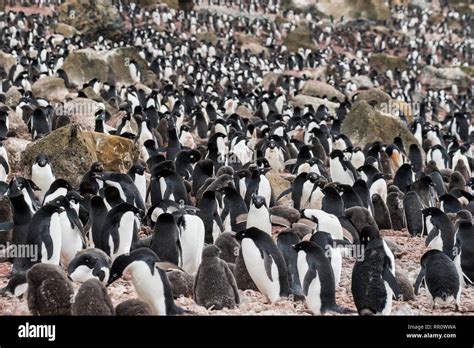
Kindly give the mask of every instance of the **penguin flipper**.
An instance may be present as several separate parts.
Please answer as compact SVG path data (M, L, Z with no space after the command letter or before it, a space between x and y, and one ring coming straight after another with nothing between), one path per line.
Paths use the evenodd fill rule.
M415 295L418 295L419 293L419 289L423 280L425 276L425 270L426 269L422 268L415 282L414 287L414 291Z
M383 280L387 282L394 293L394 296L398 299L401 293L400 288L397 281L395 277L391 271L388 265L387 264L384 268L382 275Z
M277 198L276 201L280 200L283 197L291 193L293 189L293 187L291 187L287 189L282 192L281 193Z
M273 282L272 272L271 271L272 269L273 259L271 255L264 252L263 254L264 258L264 265L266 273L270 280Z
M316 268L312 267L313 268L309 268L304 278L303 283L303 292L306 297L308 295L309 287L310 286L312 281L318 276Z
M425 246L428 247L429 245L440 232L436 226L433 226L433 229L429 232L425 241Z

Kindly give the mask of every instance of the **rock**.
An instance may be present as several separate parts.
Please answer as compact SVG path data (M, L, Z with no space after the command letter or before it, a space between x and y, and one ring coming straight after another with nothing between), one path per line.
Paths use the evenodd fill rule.
M133 142L126 138L87 131L82 131L81 127L77 124L72 124L53 131L47 136L28 145L21 155L21 163L25 169L29 173L37 155L41 153L47 154L51 160L54 171L57 178L65 178L73 184L77 186L80 182L84 173L88 171L91 164L98 160L103 162L106 170L113 171L126 172L132 165L136 156L135 148Z
M95 129L95 113L97 110L99 103L91 99L83 98L77 98L72 100L65 103L64 105L56 107L55 112L56 115L65 115L70 118L72 123L76 123L80 124L82 129L92 131Z
M406 69L406 61L403 57L399 57L386 54L374 53L369 57L370 66L374 69L379 73L384 73L388 70L394 71L397 68L401 70Z
M10 54L4 52L0 50L0 68L3 68L6 73L8 74L11 68L16 62L16 60L14 56Z
M31 142L31 141L19 138L9 137L2 142L6 150L7 150L9 163L12 172L17 173L23 172L24 168L21 164L21 154Z
M332 86L326 83L319 81L313 80L309 80L305 82L305 83L301 91L302 94L311 96L316 97L322 97L326 96L329 100L333 100L335 97L339 102L343 102L345 98L344 94L342 93Z
M268 89L269 91L271 86L276 87L278 87L280 78L282 78L283 75L279 73L269 72L271 73L267 73L263 78L262 84L263 88L264 89L268 91Z
M301 21L296 28L292 31L288 33L284 40L283 45L285 45L289 51L293 52L297 52L299 48L303 48L307 49L316 50L316 46L313 40L313 36L309 28L307 22Z
M354 76L350 78L351 82L355 83L357 85L358 89L369 89L374 87L374 84L368 76L364 75L357 75L359 76Z
M322 104L326 105L327 108L328 106L329 112L333 115L335 115L335 111L336 109L339 105L339 103L334 103L320 98L309 96L302 94L297 94L290 102L293 106L297 106L302 108L306 105L312 105L315 109L315 110Z
M36 98L44 98L50 101L63 101L69 92L65 85L64 80L58 77L52 76L49 76L38 79L32 86L32 92Z
M470 88L474 83L474 79L465 73L461 68L457 67L453 67L437 68L430 66L426 66L422 71L420 75L420 82L424 85L428 86L432 88L439 89L451 88L452 85L455 84L460 88L466 89Z
M348 19L355 19L362 18L372 20L386 20L390 19L390 10L383 0L318 0L315 5L316 9L327 16L331 16L335 18L339 18L343 16Z
M351 110L346 117L341 127L341 131L348 136L355 145L363 147L367 143L379 140L385 143L392 143L395 136L401 136L406 148L417 142L410 130L400 120L388 115L384 115L369 105L367 101L363 100L358 100L352 104Z
M396 279L401 291L402 299L404 301L410 301L415 300L415 296L413 287L405 273L397 269L396 272Z
M73 0L69 0L63 4L58 8L59 21L75 28L80 31L87 39L96 40L99 34L109 39L118 41L125 36L125 27L119 12L112 4L111 0L97 0L93 1Z
M81 49L70 53L66 58L63 65L63 69L67 74L70 81L82 87L83 84L95 78L101 81L108 81L108 70L109 68L108 63L103 52L97 52L91 48L87 48L85 49Z
M242 118L249 119L253 116L253 111L249 108L248 107L243 105L239 105L236 109L236 114L238 115Z
M113 83L124 84L132 84L140 81L134 81L130 73L128 65L132 60L136 61L143 77L147 70L147 64L139 55L135 48L131 47L121 47L105 52L98 52L90 48L78 50L69 54L64 63L63 68L71 81L80 86L94 78L98 78L102 82L108 81Z
M267 179L268 179L272 189L272 192L274 199L277 199L281 193L291 187L291 183L287 180L284 179L280 174L273 172L269 172L265 175ZM287 195L283 197L275 204L282 205L287 205L287 207L290 203L290 196L292 195Z
M60 23L54 23L50 25L50 27L54 32L55 33L61 35L65 37L70 38L77 35L81 35L81 32L74 27L65 23L58 22Z
M6 101L6 105L10 107L15 108L20 102L22 95L18 90L19 89L15 86L11 86L7 92L5 93Z
M388 94L381 90L376 88L371 89L359 92L356 92L356 100L364 100L368 102L369 104L374 105L378 105L384 103L389 103L391 99L391 98Z
M176 270L172 270L168 272L167 271L167 275L172 287L173 293L173 298L178 298L183 296L186 297L193 297L194 280L194 276L182 271Z

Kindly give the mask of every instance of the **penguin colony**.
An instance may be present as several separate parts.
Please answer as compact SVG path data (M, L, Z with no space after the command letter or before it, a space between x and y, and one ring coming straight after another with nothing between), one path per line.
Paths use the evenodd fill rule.
M10 256L5 249L1 260L11 266L2 296L25 297L32 315L166 315L193 314L175 299L185 295L209 310L233 309L246 302L244 290L259 291L271 305L286 299L316 315L327 313L391 314L393 301L405 301L397 275L396 244L384 239L384 230L395 230L398 235L410 235L409 244L421 241L427 246L411 285L417 295L424 293L430 306L459 310L474 279L474 233L472 215L474 210L472 90L453 84L447 89L423 89L419 78L424 67L459 66L469 60L468 40L453 40L470 36L469 16L445 7L445 17L439 24L433 20L433 12L415 7L391 7L391 19L384 24L394 31L414 34L404 36L361 29L344 20L324 20L311 11L281 11L277 0L267 5L249 1L248 13L277 12L285 20L279 24L265 16L218 14L203 10L186 13L159 6L145 8L115 0L114 5L132 23L125 40L114 42L100 36L91 42L78 35L69 38L48 35L47 25L57 20L53 17L17 12L0 13L0 49L17 58L9 70L0 70L0 134L2 141L21 135L8 123L13 112L27 125L29 138L35 142L69 121L54 112L56 104L34 95L30 86L39 79L57 75L80 98L89 87L101 98L95 113L95 131L134 140L141 156L126 173L112 172L100 162L93 163L77 186L57 174L48 153L40 153L31 165L31 177L11 172L7 147L0 145L0 188L5 199L1 206L0 237L12 247L32 247L38 254ZM390 142L377 140L360 147L339 130L363 86L362 77L386 92L391 99L421 106L413 121L401 110L394 116L409 128L417 142L408 143L397 133ZM152 74L154 82L149 92L137 84L121 85L96 79L77 87L61 67L70 52L87 47L103 52L121 46L134 46L148 66L146 72L134 61L129 62L130 75L139 83L144 73ZM297 106L291 102L311 80L307 71L330 65L328 75L319 79L338 90L344 98L320 95L321 103ZM295 52L288 51L281 40L305 20L318 51L301 47ZM368 53L392 53L406 58L405 67L379 72L369 64ZM108 292L119 284L126 284L123 275L129 274L138 298L113 305ZM262 54L241 49L233 34L240 32L266 38ZM354 311L335 300L346 265L352 274L348 289L352 295ZM113 128L106 103L121 111L123 118ZM13 86L22 94L17 105L11 105L6 94ZM293 71L264 87L264 75ZM275 178L291 184L288 190L278 189ZM198 38L207 32L215 34L215 42ZM454 30L447 23L454 19L460 26ZM244 9L244 1L229 5ZM254 110L244 118L242 109ZM156 24L167 30L155 31Z

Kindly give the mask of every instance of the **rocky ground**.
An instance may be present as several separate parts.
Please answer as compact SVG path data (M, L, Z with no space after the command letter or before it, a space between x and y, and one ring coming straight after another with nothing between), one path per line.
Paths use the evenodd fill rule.
M302 302L295 301L285 298L274 304L269 303L265 296L258 292L250 290L240 291L241 303L237 309L209 310L196 304L191 297L182 296L176 300L177 304L189 311L191 315L312 315ZM415 300L397 302L393 301L392 315L474 315L474 287L462 290L460 312L454 312L454 306L440 307L439 305L434 309L429 305L424 288L420 288L420 293ZM387 230L382 232L386 239L395 243L399 250L395 253L397 269L402 271L409 280L413 284L419 271L419 260L426 249L422 238L412 238L407 231L395 231ZM340 285L336 292L336 301L341 306L355 310L351 292L351 276L354 260L345 258L343 262L343 267ZM128 299L137 298L130 276L126 275L108 288L112 301L115 306ZM0 315L29 315L26 298L0 298ZM6 285L10 268L9 264L0 264L0 288ZM74 283L75 291L79 289L79 283ZM331 312L325 315L336 315Z

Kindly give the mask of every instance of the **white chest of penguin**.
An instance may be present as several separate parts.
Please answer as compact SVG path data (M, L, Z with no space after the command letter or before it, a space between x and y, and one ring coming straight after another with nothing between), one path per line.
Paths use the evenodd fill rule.
M265 264L260 251L254 241L248 238L244 238L242 241L242 253L246 268L260 291L266 295L272 303L276 302L280 296L280 286L278 270L276 263L272 261L270 272L272 279L269 278L265 269Z
M141 299L152 307L153 314L158 315L167 315L163 282L157 269L154 270L154 275L151 274L149 266L143 262L134 262L127 268L131 273L133 284L140 299Z

